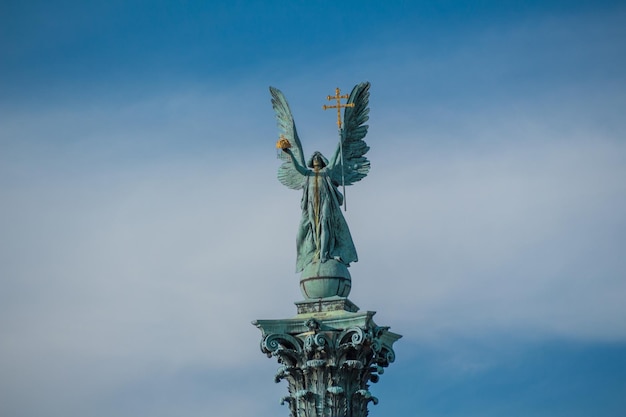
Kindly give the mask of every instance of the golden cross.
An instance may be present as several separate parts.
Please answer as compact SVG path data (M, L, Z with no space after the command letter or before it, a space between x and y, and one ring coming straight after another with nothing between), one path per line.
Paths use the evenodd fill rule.
M349 99L349 94L341 95L340 90L337 86L335 96L327 95L327 101L336 100L338 104L334 105L323 105L323 109L326 110L332 108L337 108L337 122L339 133L339 143L341 166L341 171L342 181L344 200L343 199L344 210L347 210L347 206L345 190L344 166L343 153L343 147L341 135L342 124L341 119L341 114L340 112L341 108L355 107L354 103L341 104L341 99Z
M332 96L328 95L326 99L330 101L332 100L336 100L338 104L334 105L323 105L323 109L326 110L332 108L337 108L337 124L340 131L342 126L341 118L341 114L340 112L341 108L354 107L354 103L341 104L340 100L349 98L349 94L340 95L340 90L337 86L336 91L336 95Z

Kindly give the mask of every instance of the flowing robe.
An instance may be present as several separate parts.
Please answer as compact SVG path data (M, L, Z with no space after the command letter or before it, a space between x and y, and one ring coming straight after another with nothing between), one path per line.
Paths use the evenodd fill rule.
M341 205L343 201L343 197L328 175L325 167L318 171L312 170L306 170L306 179L303 189L303 194L301 202L302 216L297 236L297 259L296 272L300 272L309 264L315 261L325 262L330 259L334 259L347 265L358 260L356 250L349 229L341 211Z

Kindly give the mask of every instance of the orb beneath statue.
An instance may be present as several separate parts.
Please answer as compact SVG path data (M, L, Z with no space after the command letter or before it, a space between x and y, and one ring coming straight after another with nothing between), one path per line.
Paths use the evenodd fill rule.
M317 299L337 296L342 297L347 297L351 289L351 277L346 265L334 259L331 259L324 262L315 261L311 263L303 270L300 282L300 288L303 295L306 299Z

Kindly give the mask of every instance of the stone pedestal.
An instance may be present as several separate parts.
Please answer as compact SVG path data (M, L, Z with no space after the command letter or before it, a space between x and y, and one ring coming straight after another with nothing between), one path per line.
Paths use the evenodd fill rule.
M368 413L368 404L372 401L375 405L379 400L369 392L369 382L376 383L386 367L396 359L392 345L401 336L375 324L373 311L359 312L357 307L345 297L334 296L326 298L297 302L298 313L294 318L275 320L257 320L252 323L262 331L261 351L269 357L276 357L280 365L275 378L276 383L287 380L289 395L282 399L289 407L291 417L365 417Z

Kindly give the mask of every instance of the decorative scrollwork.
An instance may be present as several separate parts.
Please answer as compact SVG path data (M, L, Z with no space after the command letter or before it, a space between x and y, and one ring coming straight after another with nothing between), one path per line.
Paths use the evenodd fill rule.
M269 351L270 352L275 351L281 347L281 345L278 339L277 335L271 335L261 341L261 350L265 352Z
M371 347L374 352L379 352L382 348L382 343L379 338L374 338L371 342Z
M394 362L396 357L395 352L388 346L383 346L383 347L380 352L376 355L376 363L379 365L383 367L387 367L390 363Z
M395 353L392 349L388 349L385 356L386 356L387 363L392 363L394 362L396 357Z
M300 342L296 338L290 335L286 334L270 334L262 341L261 346L261 350L265 353L274 352L280 349L286 349L291 350L297 353L301 353L301 349Z
M313 350L314 350L315 344L313 337L313 335L309 335L305 338L304 343L304 347L305 351L309 352Z
M304 342L305 350L309 352L315 350L320 350L330 345L330 341L328 336L323 333L318 333L316 334L307 335Z
M365 339L365 335L362 329L358 327L354 327L347 330L342 333L339 338L340 345L350 344L355 347L358 345L362 344Z
M395 354L390 347L397 336L386 332L387 328L375 326L371 321L358 322L353 320L340 328L335 320L327 322L319 318L303 319L299 323L291 321L281 328L275 327L270 331L264 331L265 336L261 343L261 350L269 356L276 357L280 365L275 376L275 382L286 381L289 386L289 396L282 399L282 403L288 403L291 417L349 416L356 417L364 417L368 415L368 405L372 403L377 404L379 400L368 391L369 385L378 381L385 367L395 360Z
M389 327L387 326L375 326L372 330L372 332L373 336L377 338L381 337L383 333L389 329Z
M331 343L330 342L327 336L323 333L319 333L315 335L313 339L315 344L319 347L322 348L327 346Z
M353 345L357 345L361 344L364 340L364 332L359 328L356 328L352 329L353 333L352 334L351 341Z

